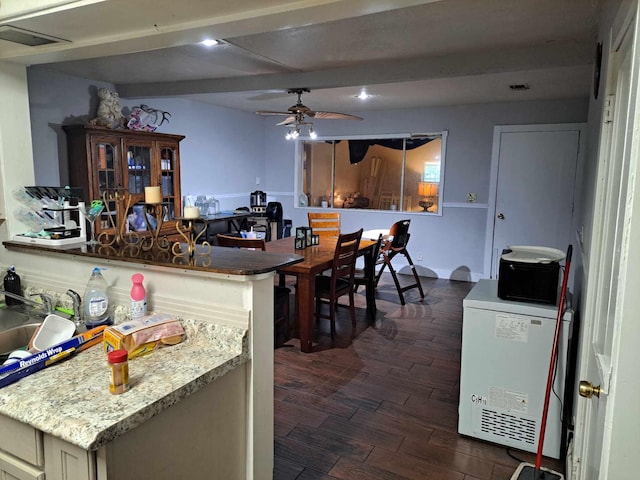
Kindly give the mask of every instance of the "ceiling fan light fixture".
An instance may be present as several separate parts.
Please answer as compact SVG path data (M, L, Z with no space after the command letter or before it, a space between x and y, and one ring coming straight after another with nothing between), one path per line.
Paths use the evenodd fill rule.
M297 95L297 103L286 110L288 111L255 111L259 115L271 115L286 116L286 119L276 124L277 125L287 126L288 130L285 139L296 139L305 128L309 138L316 139L317 135L313 128L313 123L307 119L337 119L362 120L362 118L354 115L336 112L317 111L311 109L303 104L301 100L301 95L310 91L306 88L299 88L295 89L289 89L288 93Z

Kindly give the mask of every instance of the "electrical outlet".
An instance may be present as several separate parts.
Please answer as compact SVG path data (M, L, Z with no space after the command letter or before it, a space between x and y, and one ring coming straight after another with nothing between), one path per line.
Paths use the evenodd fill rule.
M417 252L416 257L417 261L421 261L423 260L423 256L422 252Z
M477 199L477 193L468 193L467 196L467 202L470 203L476 203Z

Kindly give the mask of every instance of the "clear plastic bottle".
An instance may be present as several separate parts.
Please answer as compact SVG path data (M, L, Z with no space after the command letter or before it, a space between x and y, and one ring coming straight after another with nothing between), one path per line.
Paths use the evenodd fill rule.
M146 291L143 284L144 277L139 272L131 276L133 284L130 294L131 305L130 314L131 319L141 318L147 314L147 306Z
M21 281L20 277L15 270L15 266L12 265L8 270L3 282L4 290L8 292L16 294L22 296L22 292ZM15 299L5 295L5 303L9 306L14 305L18 305L22 303L20 300Z
M113 323L111 317L111 304L108 285L101 273L100 267L95 267L87 284L83 299L83 311L86 328L89 329L103 325L110 325Z

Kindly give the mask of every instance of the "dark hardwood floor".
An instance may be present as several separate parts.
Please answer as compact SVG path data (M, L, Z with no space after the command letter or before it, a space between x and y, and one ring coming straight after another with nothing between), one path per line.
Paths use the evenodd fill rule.
M407 304L402 307L390 276L385 275L377 288L378 315L374 326L367 320L363 290L357 295L358 315L357 337L350 343L351 325L346 308L339 308L336 340L331 341L327 319L317 325L317 344L313 353L301 354L296 338L275 350L275 443L274 480L327 480L331 479L372 480L418 479L423 480L509 480L520 463L509 455L507 448L459 435L457 429L462 317L462 300L474 284L429 278L422 278L426 298L421 301L416 288L405 293ZM535 463L534 454L514 450L510 453L523 461ZM556 460L545 458L542 466L562 472L562 464Z

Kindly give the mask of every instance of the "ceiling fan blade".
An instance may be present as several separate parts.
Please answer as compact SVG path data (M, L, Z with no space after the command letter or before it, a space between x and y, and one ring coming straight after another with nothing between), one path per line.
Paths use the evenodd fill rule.
M255 113L259 115L286 115L290 116L291 112L270 111L256 111Z
M296 119L296 117L294 116L289 116L289 117L282 121L276 124L276 125L280 126L283 125L287 125L295 123Z
M362 120L362 117L357 116L343 113L333 112L329 112L317 111L313 112L309 111L311 112L306 112L307 115L315 119L339 119L358 120Z

